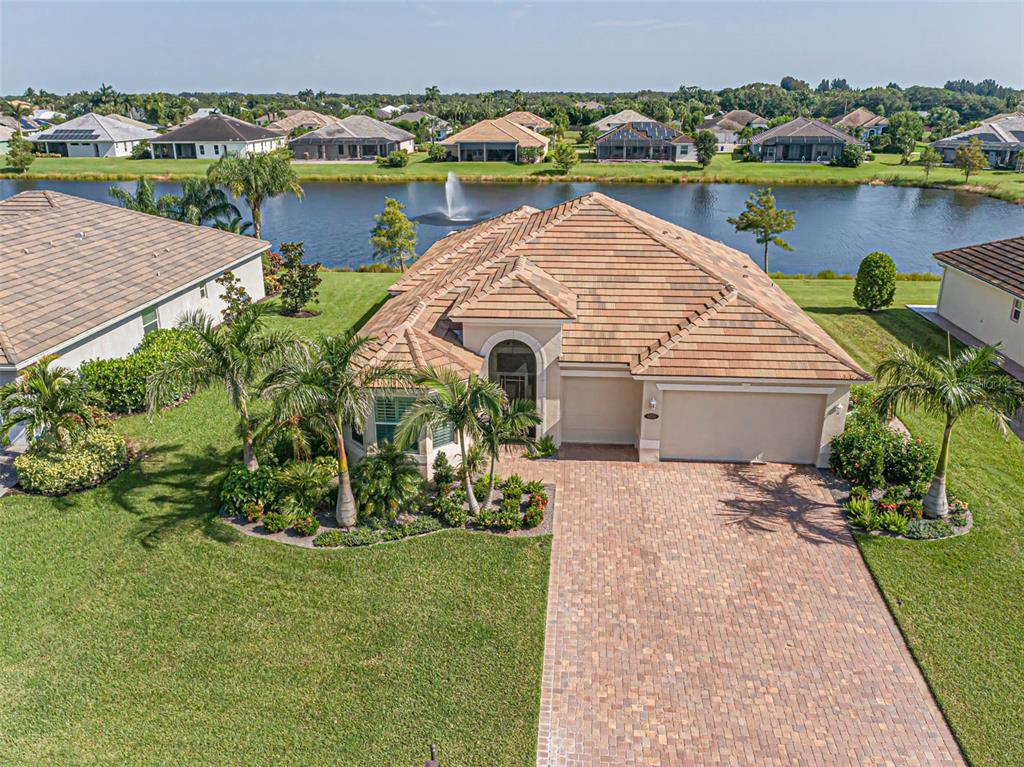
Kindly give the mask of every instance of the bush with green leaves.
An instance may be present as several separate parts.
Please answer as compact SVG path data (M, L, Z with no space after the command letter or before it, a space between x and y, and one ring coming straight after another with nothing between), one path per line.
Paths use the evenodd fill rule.
M895 437L887 440L884 461L884 472L886 481L891 484L909 487L912 495L919 497L924 495L933 475L936 462L936 451L934 447L920 438L908 438L894 431Z
M292 525L294 518L292 515L284 512L268 511L263 516L263 525L266 530L271 533L277 533L285 531Z
M311 515L297 517L292 524L292 528L301 535L306 536L311 536L316 535L320 527L320 523L316 516Z
M410 154L407 150L399 149L391 151L387 156L378 156L376 161L378 166L389 168L400 168L405 167L409 164Z
M446 453L439 451L433 462L433 480L436 487L441 488L450 486L455 482L456 476L455 468L451 463Z
M260 504L264 510L274 508L279 492L279 486L275 470L268 466L262 466L251 472L243 466L236 466L230 470L222 486L220 497L221 502L230 515L237 515L242 513L247 504Z
M535 441L531 446L528 453L528 458L533 459L548 457L554 455L557 451L553 438L549 435L544 435Z
M847 419L846 429L832 440L830 464L833 471L852 485L873 488L883 487L885 483L885 464L886 444L892 437L892 430L880 419L869 414L861 414L856 411Z
M520 164L533 164L537 162L541 155L541 150L537 147L520 147L517 156L517 162Z
M376 518L393 521L400 512L418 511L422 502L423 480L416 465L406 453L388 440L379 445L377 450L366 455L352 470L353 491L361 514L364 518Z
M525 491L525 484L522 478L517 474L513 473L506 478L500 486L505 498L514 498L520 501Z
M896 267L891 257L879 250L867 255L860 263L857 274L853 292L853 296L858 306L869 311L875 311L892 305L895 295L897 275Z
M532 500L527 506L523 514L522 527L528 529L537 527L543 522L544 514L544 507L537 500Z
M517 530L522 527L521 506L520 502L511 498L505 498L497 509L483 507L475 522L479 526L507 530Z
M336 529L327 530L317 535L313 542L315 547L351 547L366 546L425 534L442 529L439 521L431 517L419 517L404 525L363 526L347 531Z
M487 473L479 476L473 483L473 493L478 503L483 503L486 499L490 483L491 474ZM500 486L501 482L500 476L494 476L494 486Z
M304 242L281 243L281 252L283 268L278 277L282 310L284 314L291 316L297 315L308 303L317 303L318 290L322 280L320 262L304 263Z
M280 495L289 501L292 509L298 516L314 516L321 510L330 488L330 483L335 473L335 462L329 458L319 458L313 461L291 461L277 472L277 479L280 486Z
M952 525L948 522L942 519L922 519L911 520L908 524L904 534L910 539L927 540L938 539L948 537L954 533Z
M859 498L855 498L851 497L846 506L847 511L851 524L869 531L877 529L878 525L875 508L871 500L865 497Z
M865 151L862 146L855 144L849 144L844 146L839 155L832 162L833 166L854 168L859 166L863 163L865 156Z
M896 510L887 510L878 514L876 518L878 529L892 533L902 535L907 532L909 519Z
M433 513L447 525L451 527L464 527L468 520L468 514L465 507L466 501L465 492L461 489L456 489L449 492L438 495L433 504Z
M158 329L147 334L134 352L123 358L95 359L83 362L79 369L80 377L87 386L90 400L96 406L113 413L132 413L146 408L146 380L158 367L175 354L194 345L194 337L186 331L175 329ZM166 396L159 406L168 406L192 394L186 390L177 390Z
M449 159L449 151L446 147L436 143L431 143L427 152L428 159L433 162L442 162Z
M45 439L37 440L21 455L14 459L20 486L27 491L53 495L61 495L99 485L116 474L128 463L129 451L124 438L109 428L97 427L79 431L64 445Z

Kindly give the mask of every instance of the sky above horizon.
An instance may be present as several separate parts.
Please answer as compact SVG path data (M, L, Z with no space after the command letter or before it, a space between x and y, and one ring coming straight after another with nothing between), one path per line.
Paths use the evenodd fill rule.
M253 93L294 92L306 88L338 93L418 93L435 84L444 92L474 92L501 89L584 91L674 90L683 84L716 89L755 81L776 82L790 74L815 85L823 78L845 77L854 88L895 83L940 86L949 79L995 79L1002 85L1024 88L1024 1L988 2L604 2L515 1L445 2L332 2L224 0L202 2L154 0L127 2L0 0L0 94L20 94L28 87L60 93L96 88L103 82L122 92L240 91Z

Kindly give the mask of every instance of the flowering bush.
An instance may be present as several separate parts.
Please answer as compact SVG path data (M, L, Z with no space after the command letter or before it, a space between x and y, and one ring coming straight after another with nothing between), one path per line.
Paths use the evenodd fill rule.
M20 484L25 490L52 495L61 495L98 485L115 474L127 464L129 455L125 439L109 428L93 428L79 432L67 445L60 445L48 440L38 440L14 460Z
M259 505L263 509L271 508L278 497L278 483L273 468L261 465L257 470L249 472L244 466L237 466L228 473L221 490L220 499L229 514L236 515L244 513L247 506L251 504Z

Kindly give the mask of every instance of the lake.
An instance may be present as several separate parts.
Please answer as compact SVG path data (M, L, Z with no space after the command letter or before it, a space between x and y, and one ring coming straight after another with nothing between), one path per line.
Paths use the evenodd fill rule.
M775 189L778 206L796 211L796 228L783 236L794 248L788 253L772 246L769 265L773 271L796 273L831 269L838 273L854 273L862 257L875 249L891 254L900 271L939 271L930 254L955 247L1024 234L1024 207L976 194L919 188L857 185L853 186L782 186ZM368 241L374 214L380 211L387 196L405 203L411 216L445 209L445 186L427 182L394 183L308 183L304 200L281 197L264 204L264 237L277 245L281 241L304 240L307 258L331 267L354 267L371 261L372 251ZM750 254L760 265L761 249L750 234L736 232L726 219L742 211L745 198L757 187L734 184L601 184L597 183L501 184L463 184L466 206L477 214L502 212L526 203L542 209L591 191L598 191ZM0 180L0 199L27 189L48 189L107 202L111 182L40 181ZM417 251L421 252L454 227L420 224ZM177 184L157 183L157 194L177 192ZM133 191L135 182L116 182L120 186Z

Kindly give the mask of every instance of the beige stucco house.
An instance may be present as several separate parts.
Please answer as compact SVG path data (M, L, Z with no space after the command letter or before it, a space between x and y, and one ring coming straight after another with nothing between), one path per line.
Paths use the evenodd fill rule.
M984 343L1001 345L1001 352L1018 370L1024 368L1024 247L1024 236L960 248L935 254L935 259L944 267L936 313L949 323Z
M485 375L500 384L510 398L533 399L543 420L540 432L561 443L623 444L637 448L641 460L773 461L825 465L831 439L844 428L850 385L869 376L745 254L595 192L542 211L525 206L439 240L392 288L393 296L370 320L362 332L375 338L372 359L415 369L430 365ZM361 429L348 435L350 448L357 457L376 441L388 439L413 397L380 395L375 412ZM448 429L425 433L413 451L421 464L431 463L438 451L458 452Z

